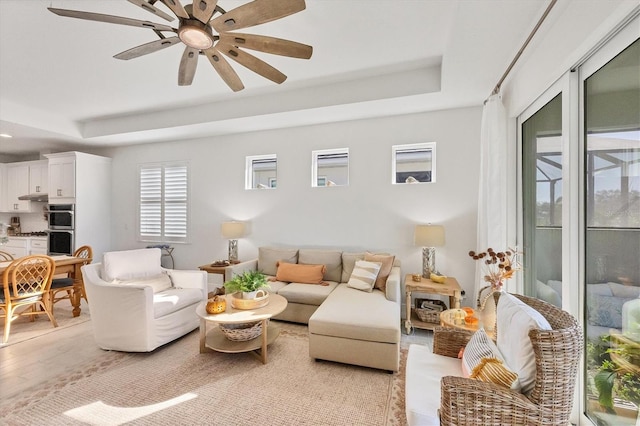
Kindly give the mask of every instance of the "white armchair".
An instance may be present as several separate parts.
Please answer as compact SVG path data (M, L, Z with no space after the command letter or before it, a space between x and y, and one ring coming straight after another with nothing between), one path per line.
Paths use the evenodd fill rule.
M195 312L197 305L207 299L207 274L203 271L184 271L164 269L160 265L161 251L156 248L104 253L103 262L83 266L82 271L96 343L103 349L131 352L149 352L199 327L199 319Z

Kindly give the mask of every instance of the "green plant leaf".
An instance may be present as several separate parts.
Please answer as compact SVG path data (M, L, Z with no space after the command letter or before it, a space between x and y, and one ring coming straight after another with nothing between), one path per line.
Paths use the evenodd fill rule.
M616 372L605 370L601 370L595 375L594 380L595 385L599 393L598 400L601 406L606 409L607 413L614 413L613 406L613 401L612 394Z

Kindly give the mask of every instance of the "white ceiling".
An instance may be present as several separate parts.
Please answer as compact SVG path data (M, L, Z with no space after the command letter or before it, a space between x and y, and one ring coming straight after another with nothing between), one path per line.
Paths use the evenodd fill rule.
M235 94L222 81L205 58L200 58L193 85L186 87L177 86L177 69L183 49L181 44L130 61L115 60L112 55L158 38L151 30L57 16L47 10L47 6L108 14L162 23L167 22L124 0L0 0L0 132L14 135L12 139L0 139L0 154L27 155L31 153L165 141L397 114L482 105L547 6L547 0L307 0L307 9L297 14L241 31L289 39L314 46L310 61L251 52L289 76L281 86L267 80L229 60L246 87ZM218 5L229 11L247 0L219 0ZM170 11L158 2L155 6Z

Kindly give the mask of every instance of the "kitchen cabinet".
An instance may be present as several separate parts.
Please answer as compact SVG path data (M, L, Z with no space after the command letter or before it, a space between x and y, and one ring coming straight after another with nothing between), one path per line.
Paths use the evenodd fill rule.
M18 197L29 193L29 166L22 163L7 164L7 208L9 212L30 212L30 201L23 200L19 200Z
M42 239L30 238L29 241L29 251L30 255L47 255L48 251L48 245L46 237Z
M49 186L49 202L53 204L58 203L64 203L75 204L74 199L76 195L76 156L64 155L62 156L49 156L48 172Z
M21 196L38 193L43 194L47 194L48 170L48 162L45 160L37 161L10 163L5 165L6 187L6 195L5 202L0 204L4 204L4 210L12 213L29 212L37 211L39 205L32 201L26 200L18 200Z
M29 194L48 194L48 160L44 160L29 165Z
M15 238L9 237L8 242L2 246L2 250L8 253L15 259L20 257L27 256L28 252L28 243L29 243L27 238Z

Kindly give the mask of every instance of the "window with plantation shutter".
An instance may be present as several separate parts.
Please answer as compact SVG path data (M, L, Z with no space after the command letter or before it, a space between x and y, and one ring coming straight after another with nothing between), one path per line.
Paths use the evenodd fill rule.
M142 164L139 169L139 237L140 241L159 242L186 242L188 235L188 167L187 163Z

